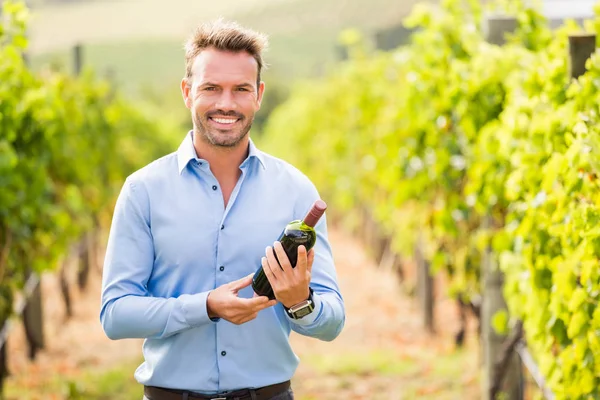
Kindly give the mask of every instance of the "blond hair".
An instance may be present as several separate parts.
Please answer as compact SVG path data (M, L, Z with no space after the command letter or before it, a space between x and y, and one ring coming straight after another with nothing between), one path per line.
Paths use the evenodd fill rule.
M214 48L221 51L240 52L247 52L256 60L258 67L257 88L260 84L261 78L261 70L266 67L262 57L262 52L268 47L268 39L266 35L240 26L237 22L226 21L221 18L212 22L204 23L198 27L185 44L185 54L186 78L190 79L192 75L191 71L195 58L204 50L208 48Z

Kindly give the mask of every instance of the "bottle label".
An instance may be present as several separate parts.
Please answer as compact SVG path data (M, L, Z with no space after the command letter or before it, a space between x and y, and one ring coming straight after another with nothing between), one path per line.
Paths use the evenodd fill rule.
M308 241L308 237L306 236L303 236L299 237L290 237L287 239L294 243L299 244L304 244Z

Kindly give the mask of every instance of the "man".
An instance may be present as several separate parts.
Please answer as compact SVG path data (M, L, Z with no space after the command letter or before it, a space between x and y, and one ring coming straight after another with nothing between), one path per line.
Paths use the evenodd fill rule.
M112 339L145 338L143 349L145 361L135 372L135 377L144 387L145 398L152 400L189 399L231 399L274 400L293 399L290 381L299 363L289 344L290 330L329 342L338 336L345 322L344 304L338 285L324 216L315 227L318 235L315 247L308 252L300 246L296 268L292 268L280 244L274 242L289 221L302 218L319 195L313 184L299 171L285 162L258 150L249 136L254 114L259 110L265 87L261 80L262 52L267 43L266 36L221 20L200 27L186 45L186 73L181 83L183 99L192 116L193 130L186 135L177 151L153 162L127 178L117 201L105 258L100 319L107 336ZM262 264L276 295L276 301L254 294L251 286L252 275ZM290 307L301 304L303 312L291 313Z

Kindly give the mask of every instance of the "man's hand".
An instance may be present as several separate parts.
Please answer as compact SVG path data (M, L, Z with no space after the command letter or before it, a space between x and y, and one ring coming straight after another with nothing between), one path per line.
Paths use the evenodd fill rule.
M314 256L314 248L307 253L306 248L302 245L298 247L298 255L296 267L292 268L291 264L280 242L274 242L274 250L270 246L266 248L266 257L263 257L261 261L263 269L273 289L276 299L282 303L285 307L289 308L309 298L309 287Z
M238 325L245 323L256 318L259 311L277 304L275 300L270 300L265 296L256 296L250 299L242 298L238 297L238 292L252 283L252 279L253 273L241 279L223 285L210 292L207 298L207 307L209 318L221 318Z

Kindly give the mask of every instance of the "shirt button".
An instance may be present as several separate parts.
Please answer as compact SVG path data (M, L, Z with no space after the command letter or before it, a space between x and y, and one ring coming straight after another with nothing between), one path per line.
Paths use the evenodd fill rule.
M216 191L217 190L217 186L215 184L214 186L213 184L212 189Z
M221 225L221 230L225 229L224 228L224 225Z
M222 351L221 354L222 356L226 356L227 352L226 354L226 351Z
M224 271L225 267L223 266L222 265L219 269L221 270L219 271Z

